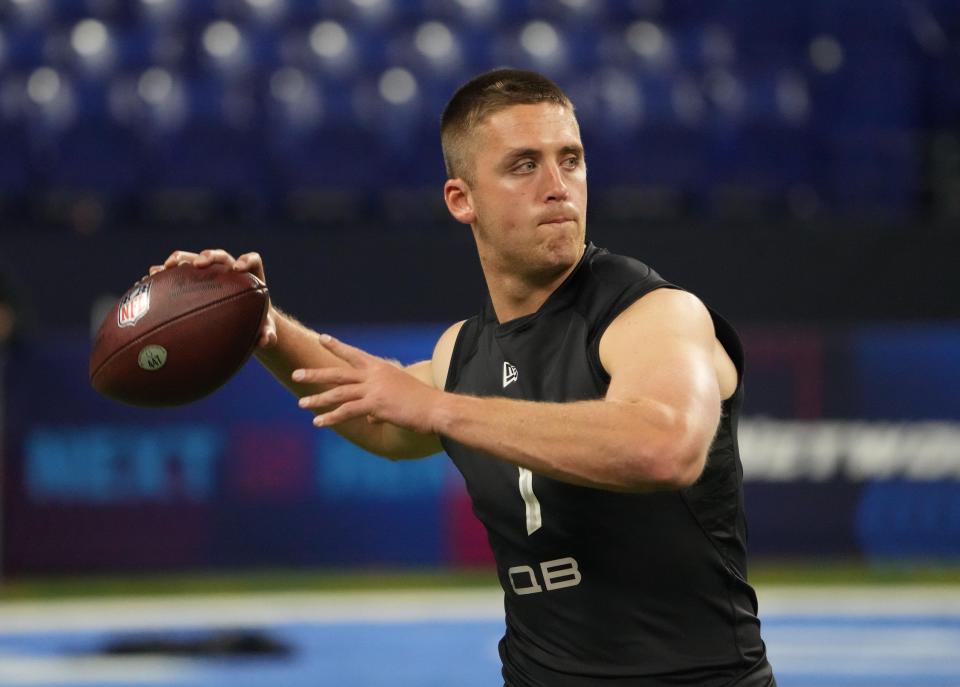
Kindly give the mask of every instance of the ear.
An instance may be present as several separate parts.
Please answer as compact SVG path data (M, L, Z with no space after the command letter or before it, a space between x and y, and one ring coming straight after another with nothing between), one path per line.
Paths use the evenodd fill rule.
M461 178L447 179L444 185L444 199L451 215L459 222L466 224L474 224L476 216L470 191L469 184Z

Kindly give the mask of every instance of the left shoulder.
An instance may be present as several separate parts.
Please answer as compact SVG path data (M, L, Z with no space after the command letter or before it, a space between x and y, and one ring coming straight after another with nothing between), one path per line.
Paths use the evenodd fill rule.
M587 259L581 269L580 284L577 308L589 322L595 336L599 337L613 320L636 301L658 288L672 286L647 264L634 258L615 254L595 247L591 244L588 248Z
M706 344L712 342L715 336L712 317L703 302L692 293L674 288L656 288L635 301L621 312L610 324L601 340L601 351L604 340L617 339L625 336L631 338L652 335L661 337L665 334L681 334Z
M635 361L643 357L651 364L671 358L701 359L713 367L723 399L729 398L738 386L739 371L718 338L713 316L701 300L689 292L671 288L658 288L640 298L618 315L610 324L599 343L600 361L606 371L612 372L626 361Z
M627 256L615 254L603 249L596 249L590 259L589 264L591 275L598 280L608 284L625 286L639 282L644 282L654 280L661 280L660 276L650 267L640 260Z

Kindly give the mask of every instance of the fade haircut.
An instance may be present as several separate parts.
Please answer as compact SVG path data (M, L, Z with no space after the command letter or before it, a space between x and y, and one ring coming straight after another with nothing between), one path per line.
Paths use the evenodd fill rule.
M469 180L469 138L474 129L489 116L510 106L526 104L554 103L574 111L574 105L557 84L539 73L519 69L500 68L483 73L467 82L456 91L446 106L441 117L441 144L448 178L464 178Z

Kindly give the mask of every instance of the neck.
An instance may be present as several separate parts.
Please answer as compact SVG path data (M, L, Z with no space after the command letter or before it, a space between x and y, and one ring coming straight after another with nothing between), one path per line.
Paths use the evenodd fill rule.
M577 266L579 259L568 267L559 272L548 275L525 275L497 270L481 258L481 263L490 296L498 322L504 323L536 312L556 289L561 285Z

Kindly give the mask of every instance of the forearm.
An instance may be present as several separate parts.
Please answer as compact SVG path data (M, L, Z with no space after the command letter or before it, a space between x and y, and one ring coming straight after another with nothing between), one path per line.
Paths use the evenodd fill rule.
M325 390L329 386L313 383L300 383L293 380L291 374L298 369L317 369L346 366L344 362L319 344L319 334L288 315L274 308L277 332L277 344L271 347L257 349L256 356L260 362L279 382L299 398ZM421 457L439 450L439 445L435 449L420 435L384 422L371 423L365 418L355 418L340 424L334 428L337 433L362 448L378 455L397 459ZM313 408L314 413L322 413L326 408Z
M601 400L566 403L547 403L444 393L435 410L435 425L438 432L456 441L547 476L563 481L614 490L631 491L678 488L693 482L701 470L706 449L700 420L687 418L670 407L652 400L631 402Z
M344 365L341 361L318 344L319 334L301 323L291 316L274 307L272 311L275 319L277 332L277 345L256 349L255 355L259 362L284 386L294 394L299 397L312 392L319 385L294 382L291 375L294 370L302 368L320 368Z

